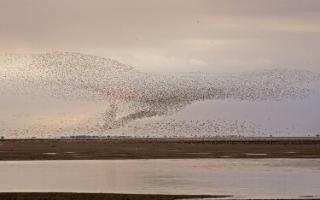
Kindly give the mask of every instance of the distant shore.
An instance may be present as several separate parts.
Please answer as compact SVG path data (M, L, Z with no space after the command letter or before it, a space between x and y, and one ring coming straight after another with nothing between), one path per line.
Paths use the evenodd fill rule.
M69 199L76 200L166 200L199 199L225 199L232 199L236 200L238 198L233 198L232 196L224 195L174 195L140 194L125 194L103 193L0 193L0 199L3 200L61 200L71 200ZM317 199L308 196L297 198L298 200L311 199ZM286 198L281 200L287 200ZM241 199L244 200L246 199Z
M225 195L162 195L140 194L116 194L100 193L94 194L96 193L0 193L0 199L3 200L44 200L42 199L49 200L71 200L69 199L78 200L168 200L187 199L218 198L229 197Z
M200 158L320 158L320 137L292 138L273 138L130 138L96 139L20 139L0 140L0 160L95 160L118 159L177 159Z

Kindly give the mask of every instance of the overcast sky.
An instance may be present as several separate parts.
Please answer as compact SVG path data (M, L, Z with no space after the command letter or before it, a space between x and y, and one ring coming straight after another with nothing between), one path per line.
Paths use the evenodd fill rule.
M151 0L6 0L0 0L0 52L36 52L71 51L95 54L116 59L144 70L156 72L191 71L233 71L281 67L313 70L320 71L320 1L315 0Z

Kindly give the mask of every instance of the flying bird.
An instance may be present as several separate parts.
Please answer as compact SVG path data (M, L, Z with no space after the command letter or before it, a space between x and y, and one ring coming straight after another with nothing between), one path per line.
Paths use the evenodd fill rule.
M275 69L238 73L204 73L200 72L171 74L161 75L141 72L130 66L112 59L72 52L56 52L40 54L7 54L0 57L0 93L46 95L54 98L89 101L103 101L108 102L103 115L104 129L111 129L118 128L134 120L173 113L182 109L187 105L197 101L201 101L213 99L233 99L254 101L277 100L292 98L304 98L311 94L312 90L305 85L316 80L320 80L319 74L298 70Z

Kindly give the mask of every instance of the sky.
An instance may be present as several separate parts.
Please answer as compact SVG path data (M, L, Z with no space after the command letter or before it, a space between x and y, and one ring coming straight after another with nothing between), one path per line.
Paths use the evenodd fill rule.
M320 71L320 1L316 0L136 0L132 1L126 0L0 0L0 52L39 53L57 51L68 51L86 53L112 58L133 66L141 70L156 73L186 72L191 71L226 72L232 72L272 68L289 68Z

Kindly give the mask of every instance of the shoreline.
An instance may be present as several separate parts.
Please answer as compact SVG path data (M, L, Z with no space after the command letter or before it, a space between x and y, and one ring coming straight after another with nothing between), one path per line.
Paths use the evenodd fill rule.
M129 138L95 139L12 139L0 140L0 160L95 160L126 159L181 159L204 158L242 158L240 159L250 158L320 158L320 138L311 138L306 138Z
M89 200L87 199L94 200L166 200L189 199L194 199L217 198L226 198L232 196L224 195L172 195L150 194L136 194L114 193L27 193L21 192L23 193L0 193L0 199L7 200L44 200L42 199L51 200L68 200L72 199L77 200Z
M230 195L176 195L154 194L137 194L115 193L69 193L61 192L63 193L51 192L23 192L19 193L3 192L5 193L0 192L0 199L3 200L44 200L42 199L49 200L71 200L69 199L78 200L89 200L87 199L94 200L175 200L198 199L196 200L204 199L202 200L211 199L220 199L236 200L240 199L245 200L250 199L255 200L255 198L237 198ZM294 199L301 200L320 199L313 196L303 196L295 198L285 198L281 200L290 200ZM271 198L269 200L274 200L277 198ZM262 199L268 199L267 197ZM261 198L257 198L257 200Z

